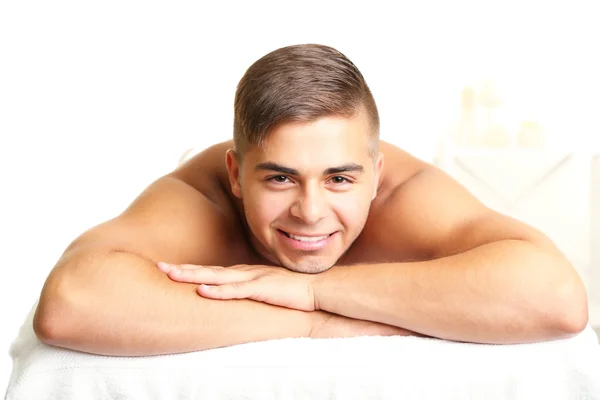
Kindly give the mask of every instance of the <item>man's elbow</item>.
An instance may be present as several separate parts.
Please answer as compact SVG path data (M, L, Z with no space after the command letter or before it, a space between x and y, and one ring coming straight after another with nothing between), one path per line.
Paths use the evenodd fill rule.
M64 290L53 287L50 281L42 291L33 319L33 329L35 334L40 341L47 344L59 346L63 345L66 339L66 334L71 331L69 327L71 323L69 316L70 314L68 304L71 304L72 298L70 301Z
M50 345L55 344L57 339L59 336L58 329L60 322L55 319L52 314L45 305L38 304L33 321L33 330L38 339L42 342Z
M587 303L583 304L577 304L570 309L562 319L562 330L568 335L575 335L581 333L587 326L589 321L589 317Z
M587 327L589 320L588 303L586 291L582 281L577 277L567 284L562 284L555 295L555 304L553 316L555 324L558 330L566 336L573 336L579 334Z

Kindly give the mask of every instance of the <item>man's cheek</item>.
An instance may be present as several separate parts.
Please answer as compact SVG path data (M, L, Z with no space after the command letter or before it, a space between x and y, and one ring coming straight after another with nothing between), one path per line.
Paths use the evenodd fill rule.
M368 215L370 202L368 203L357 201L358 202L351 203L349 202L342 205L338 208L338 216L340 219L340 221L344 226L346 230L350 230L361 229L364 224L366 220Z
M253 214L254 218L258 224L263 225L269 225L279 219L284 214L285 208L282 204L278 199L272 199L267 198L262 201L252 204L247 205L249 209L247 212Z

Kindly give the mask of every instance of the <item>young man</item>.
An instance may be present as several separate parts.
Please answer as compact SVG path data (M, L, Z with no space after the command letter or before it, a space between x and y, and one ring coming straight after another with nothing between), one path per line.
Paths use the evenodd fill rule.
M344 337L362 335L424 335L452 340L489 343L519 343L563 338L580 332L587 324L587 301L584 287L576 271L546 236L531 227L487 208L440 170L379 139L379 121L376 104L359 70L343 54L326 46L304 45L281 48L256 61L241 78L235 98L234 141L213 145L176 170L156 180L122 214L82 234L66 250L44 285L34 321L35 333L46 343L92 353L116 355L144 355L185 352L286 337Z

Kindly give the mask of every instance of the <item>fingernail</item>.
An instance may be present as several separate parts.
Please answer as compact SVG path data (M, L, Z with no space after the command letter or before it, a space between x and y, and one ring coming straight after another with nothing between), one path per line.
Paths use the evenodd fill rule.
M200 286L205 289L211 289L212 287L211 285L201 284Z

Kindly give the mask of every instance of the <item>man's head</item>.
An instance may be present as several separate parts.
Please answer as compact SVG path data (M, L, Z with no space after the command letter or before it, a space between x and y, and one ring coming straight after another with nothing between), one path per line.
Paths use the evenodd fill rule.
M227 153L227 163L233 193L242 199L253 245L266 258L291 270L313 273L324 271L334 265L361 232L367 218L370 204L375 195L383 160L378 150L379 120L376 104L362 75L352 62L334 48L318 45L299 45L278 49L262 57L248 69L238 85L235 100L234 149Z

